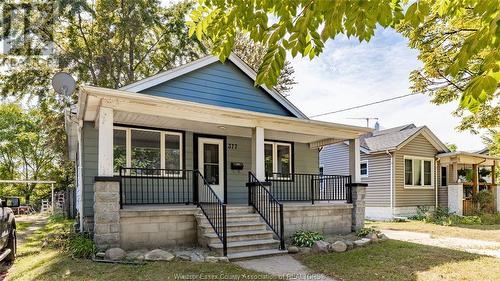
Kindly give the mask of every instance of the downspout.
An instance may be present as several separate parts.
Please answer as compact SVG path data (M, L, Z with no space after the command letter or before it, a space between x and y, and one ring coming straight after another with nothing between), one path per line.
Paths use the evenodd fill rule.
M441 184L441 177L442 179L441 171L440 160L438 157L436 160L436 166L437 170L434 175L435 179L438 171L440 176L439 178L438 176L436 180L439 182L434 182L435 192L435 210L437 210L438 206L438 190Z
M82 154L83 150L82 145L82 135L83 121L80 120L78 123L77 135L78 137L78 164L77 162L78 168L77 172L78 174L78 182L80 194L78 195L80 199L79 205L79 231L82 232L84 231L83 220L83 178L82 171L83 173L82 164L83 164L82 159Z
M390 157L390 200L391 218L395 217L394 216L394 205L393 201L394 197L393 182L393 155L388 151L390 150L386 150L386 154Z

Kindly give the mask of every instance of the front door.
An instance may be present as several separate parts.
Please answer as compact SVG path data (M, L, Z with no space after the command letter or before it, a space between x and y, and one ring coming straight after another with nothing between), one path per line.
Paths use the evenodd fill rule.
M200 137L198 140L198 168L200 172L205 178L219 198L224 202L224 143L223 139L208 138Z

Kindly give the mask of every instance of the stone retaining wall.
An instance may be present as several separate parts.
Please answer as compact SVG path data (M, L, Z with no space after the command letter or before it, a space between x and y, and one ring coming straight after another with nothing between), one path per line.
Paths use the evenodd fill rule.
M144 248L149 249L161 247L192 246L197 244L197 227L195 215L199 210L194 206L190 207L168 207L168 209L156 210L148 210L147 208L139 210L135 209L122 209L120 212L120 247L127 250L132 249L139 249Z
M289 204L285 203L283 207L284 215L285 237L290 237L295 231L303 229L304 230L317 231L326 235L333 234L346 234L351 232L352 214L353 204L339 204L317 203L314 205Z

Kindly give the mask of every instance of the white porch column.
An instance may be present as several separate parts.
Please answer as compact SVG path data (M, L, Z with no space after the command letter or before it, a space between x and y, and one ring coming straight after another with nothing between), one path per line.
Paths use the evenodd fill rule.
M96 125L98 128L98 176L113 176L113 109L104 107L100 107L98 115L98 120L96 121Z
M264 128L260 127L255 127L252 131L252 169L257 179L262 181L265 180L265 174L264 139Z
M454 183L452 184L448 184L448 209L450 213L454 213L458 215L463 215L463 184L461 183Z
M360 169L360 148L359 139L350 139L349 142L349 173L352 177L352 182L357 183L361 182Z

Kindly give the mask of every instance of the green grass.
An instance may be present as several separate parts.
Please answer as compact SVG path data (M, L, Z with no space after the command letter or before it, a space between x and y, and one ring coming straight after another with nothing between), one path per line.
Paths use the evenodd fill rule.
M340 280L353 281L360 280L427 280L431 281L438 280L500 280L500 259L453 250L399 241L391 240L342 253L335 253L324 255L308 255L299 257L306 265L312 269Z
M63 239L67 234L72 222L58 218L52 218L47 225L27 238L26 242L18 247L18 257L10 271L6 280L76 280L80 281L87 280L104 280L108 281L137 280L180 280L179 275L190 276L194 277L181 280L196 280L200 279L199 275L208 280L231 279L227 276L239 276L240 280L245 280L245 276L253 275L258 277L252 278L246 278L246 280L278 280L255 271L244 269L231 263L194 263L178 261L170 262L156 262L143 265L127 265L98 263L85 259L74 259L65 251L60 248L64 243ZM43 241L49 236L51 241L46 247L42 248Z
M16 222L16 231L19 232L25 231L27 227L28 227L32 224L30 222L26 222L22 221L20 222Z
M500 224L486 225L459 225L445 226L428 223L421 221L412 221L414 220L406 222L383 222L367 221L365 226L370 227L372 226L380 230L386 229L393 230L398 230L420 232L428 233L436 237L452 237L493 241L500 242Z

